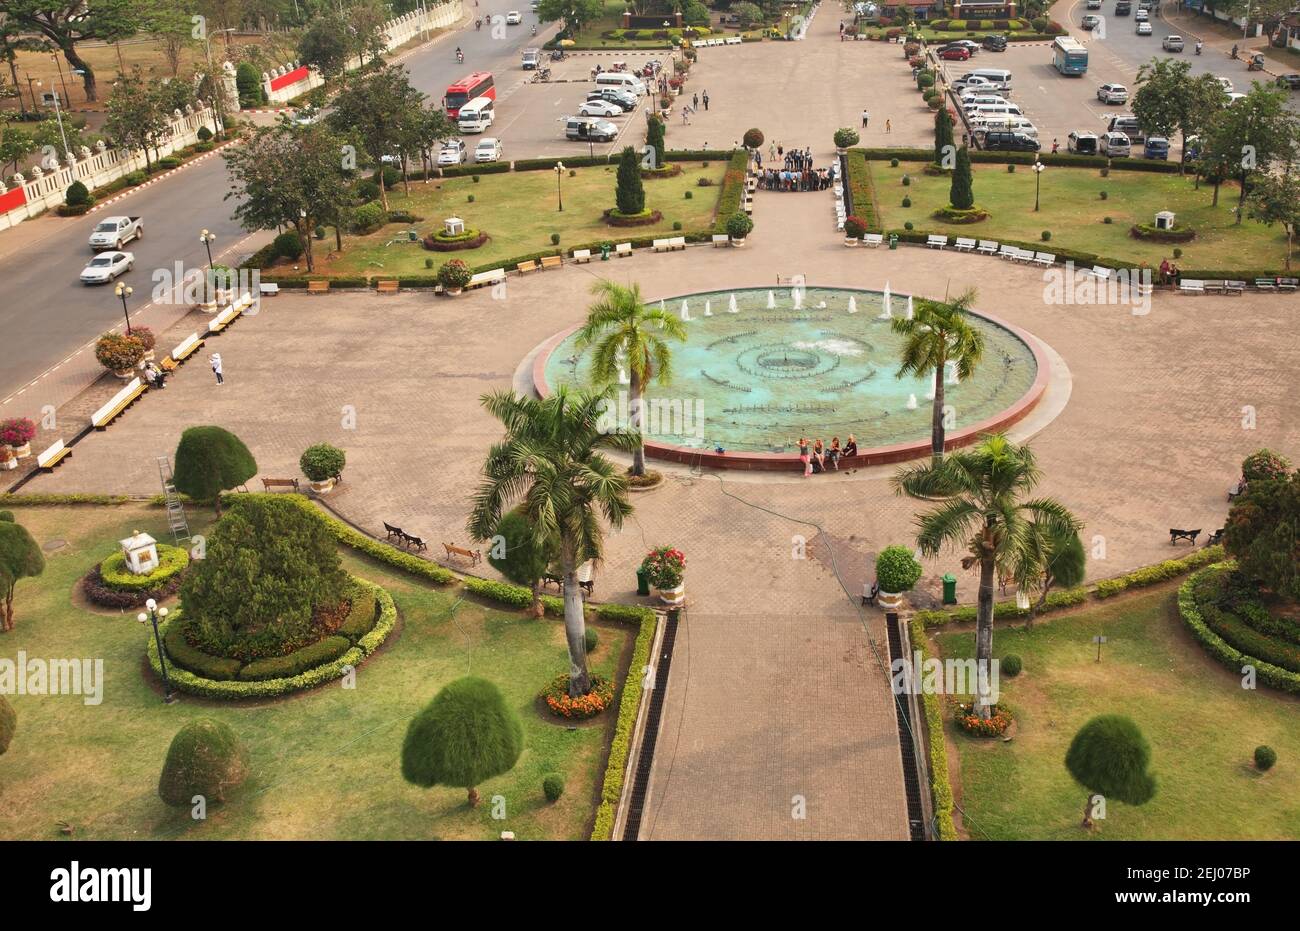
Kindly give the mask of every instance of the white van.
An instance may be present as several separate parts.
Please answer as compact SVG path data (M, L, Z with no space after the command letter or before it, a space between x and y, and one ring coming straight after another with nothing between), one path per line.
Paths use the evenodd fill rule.
M1101 134L1099 146L1100 153L1108 157L1129 157L1131 149L1131 144L1128 136L1121 132L1112 132Z
M1009 117L994 117L983 120L972 120L972 126L976 133L1000 132L1018 133L1038 141L1039 135L1037 127L1025 117L1011 116Z
M977 94L968 98L963 97L962 102L963 108L967 113L971 113L978 107L984 105L998 106L1006 103L1005 99L991 94Z
M473 99L459 109L458 118L458 126L461 133L481 133L491 126L494 120L494 102L490 97L482 96Z
M987 120L996 118L1019 117L1024 115L1018 106L1012 103L1004 102L1000 104L982 104L966 111L970 119L982 119Z
M970 76L979 78L988 83L1007 91L1011 90L1012 72L1006 69L988 68L981 68L970 71Z
M646 87L643 81L632 74L624 72L603 72L596 77L596 84L598 88L607 87L621 88L630 91L639 97L646 93Z

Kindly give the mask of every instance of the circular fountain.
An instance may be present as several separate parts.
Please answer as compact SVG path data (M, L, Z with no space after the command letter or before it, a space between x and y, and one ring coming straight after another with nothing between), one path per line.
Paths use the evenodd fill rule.
M683 320L689 337L672 345L674 378L668 386L654 384L648 389L645 432L649 456L692 464L751 469L796 469L798 438L821 438L829 448L832 437L856 436L860 454L854 466L903 461L929 454L932 405L916 398L934 398L933 378L897 377L902 336L892 331L891 320L912 314L913 298L888 291L879 292L833 288L738 289L665 298L657 303ZM1048 381L1048 361L1033 336L985 315L973 314L973 322L985 336L985 354L972 379L958 382L951 366L945 376L945 405L950 407L947 437L951 446L973 441L980 433L1003 429L1020 419L1039 401ZM576 327L552 338L542 348L533 369L535 389L544 397L557 385L589 386L590 351L576 347ZM627 424L628 385L617 385L612 396L611 413Z

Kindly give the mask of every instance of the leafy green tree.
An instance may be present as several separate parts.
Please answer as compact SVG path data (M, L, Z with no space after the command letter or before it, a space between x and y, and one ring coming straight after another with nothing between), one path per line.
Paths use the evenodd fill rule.
M356 52L363 66L368 63L377 63L387 48L387 37L384 27L393 14L386 0L355 0L347 11L348 23L354 37Z
M1249 217L1271 227L1279 223L1286 233L1287 245L1285 267L1288 271L1291 267L1295 233L1300 224L1300 176L1293 174L1256 173L1250 176L1250 189L1246 199L1246 210Z
M382 165L382 157L397 154L404 142L409 141L411 115L422 111L425 95L411 87L405 67L383 67L372 73L351 78L335 99L328 121L336 131L358 141L375 165ZM381 185L380 197L386 213L389 208L385 186Z
M764 19L764 12L758 5L747 0L746 2L734 3L730 8L730 13L737 18L739 26L743 29L748 29L756 24L762 23Z
M19 163L36 151L37 147L31 134L21 127L10 124L3 114L0 114L0 166L8 165L11 173L18 172Z
M968 150L965 145L957 149L955 166L950 187L950 208L958 210L970 210L974 205L971 164Z
M656 114L650 117L647 126L647 137L646 142L654 149L655 155L654 167L662 168L667 166L665 151L665 124L661 117Z
M1127 717L1119 715L1099 715L1087 722L1075 735L1065 757L1065 766L1076 781L1093 793L1098 793L1106 799L1137 806L1149 802L1156 792L1156 781L1149 771L1150 747L1137 725ZM1093 800L1091 796L1085 804L1082 826L1092 828Z
M690 26L709 26L711 21L709 8L703 3L698 0L688 0L683 7L683 22Z
M256 475L257 469L256 461L244 443L232 433L216 426L197 426L184 430L174 456L174 484L178 490L199 501L214 500L217 517L221 515L220 493L243 484Z
M241 108L256 107L266 102L261 77L256 67L249 62L241 62L236 69L236 88Z
M49 52L54 47L47 40L26 35L24 28L15 21L5 18L0 18L0 61L7 65L19 105L19 110L23 119L27 118L28 113L17 70L17 57L19 52Z
M26 528L12 521L0 521L0 589L4 595L3 617L0 617L0 632L14 630L14 619L13 602L16 584L21 578L38 576L44 571L45 561L41 549Z
M1014 574L1018 587L1025 592L1037 591L1041 594L1033 610L1041 610L1051 589L1056 586L1068 589L1082 584L1086 575L1087 556L1078 532L1050 524L1040 526L1037 521L1030 521L1027 544L1022 551L1022 559ZM1032 626L1033 614L1032 610L1026 620L1026 627Z
M1140 124L1149 134L1169 137L1176 131L1181 134L1180 174L1185 172L1189 137L1202 132L1227 101L1226 92L1211 73L1192 77L1190 62L1168 58L1156 59L1139 69L1137 77L1138 87L1133 97L1132 109Z
M513 768L522 753L524 745L523 727L518 715L506 702L499 689L489 680L468 676L450 682L411 720L402 746L401 763L403 777L410 783L425 788L441 785L466 789L470 807L479 804L478 785Z
M249 769L247 751L229 725L211 718L202 718L186 724L176 735L169 748L160 777L158 791L163 802L172 807L190 807L196 795L207 801L224 802L227 794L245 781Z
M335 79L346 70L347 63L356 52L356 47L350 24L344 16L335 12L330 12L313 18L300 37L297 48L300 61L317 69L326 80Z
M659 307L646 307L638 284L626 286L602 278L593 285L592 291L599 299L589 308L586 322L578 334L577 345L582 348L594 346L591 375L598 388L618 384L625 369L630 388L629 427L641 440L633 456L632 474L640 476L645 474L643 434L645 414L645 389L651 382L668 385L672 377L672 353L668 340L684 341L688 333L679 317Z
M1242 459L1241 474L1244 481L1248 483L1254 481L1284 478L1292 471L1292 463L1288 458L1267 448L1262 448Z
M155 37L163 54L173 78L178 77L183 53L197 44L191 10L181 5L160 0L152 5L142 24L142 30ZM189 81L178 82L192 88Z
M554 546L541 539L526 515L519 511L511 511L504 515L496 527L488 557L488 563L516 584L528 586L533 594L530 612L534 618L540 618L545 614L542 599L542 580L549 566L558 554ZM500 555L498 556L497 536L500 538Z
M1017 445L1000 434L985 436L975 447L954 451L925 465L900 469L890 481L896 493L936 504L936 508L917 517L917 541L923 555L935 556L947 546L963 547L968 553L960 563L965 570L978 564L980 575L977 605L976 658L982 669L991 669L993 637L994 584L998 573L1011 576L1031 558L1031 524L1064 536L1079 530L1080 522L1057 500L1043 497L1027 498L1043 476L1029 445ZM980 693L975 697L974 710L983 719L991 716L987 679L980 676Z
M540 0L536 13L541 22L553 22L563 20L565 29L571 37L578 35L584 27L604 16L604 0Z
M569 694L575 697L589 693L592 687L586 659L584 610L576 569L587 560L600 561L604 553L602 519L617 531L633 509L627 498L627 480L600 451L607 448L633 455L641 444L640 435L632 431L602 429L609 397L561 388L545 399L522 398L507 389L482 397L483 406L506 427L506 436L489 450L467 527L474 540L489 539L506 511L518 506L535 528L539 543L558 552L557 562L564 581L565 627L570 659Z
M79 54L78 46L98 40L110 44L128 38L137 33L147 20L152 8L151 0L95 0L91 3L71 2L56 3L49 0L4 0L3 11L7 21L24 30L39 34L57 47L74 73L81 74L87 101L97 101L96 77L92 68Z
M630 145L622 150L617 173L616 208L619 214L626 216L634 216L642 214L645 209L645 194L640 172L640 161L635 150Z
M16 729L17 719L16 713L10 703L4 696L0 694L0 756L6 752L10 745Z
M409 113L401 125L396 147L401 157L404 189L409 197L409 185L408 162L411 158L419 156L426 181L433 166L434 152L444 141L457 136L458 129L441 108L423 107Z
M890 324L894 332L905 337L897 377L908 375L919 378L932 374L934 381L934 399L932 405L932 456L935 462L941 461L944 454L945 432L944 418L946 365L951 362L955 363L958 379L969 379L982 358L985 345L982 332L970 322L970 309L976 298L976 291L970 288L950 303L921 300L916 303L913 319L894 318Z
M205 559L195 561L181 588L185 624L201 643L217 645L228 652L263 638L276 645L294 643L310 637L314 608L334 608L343 601L347 584L333 536L321 515L284 496L237 496L207 538Z
M1300 601L1300 471L1285 477L1250 481L1244 494L1234 500L1225 525L1224 542L1226 551L1237 560L1239 571L1246 577L1284 598Z
M1205 153L1208 162L1221 166L1223 174L1216 174L1213 204L1217 205L1220 185L1225 176L1235 177L1241 185L1235 223L1241 223L1249 177L1254 172L1268 172L1277 164L1290 164L1295 161L1297 142L1300 138L1300 116L1289 109L1285 90L1256 84L1246 96L1221 109L1213 118L1208 128Z
M170 109L164 96L164 86L146 78L137 67L131 75L120 77L108 102L108 115L104 128L118 146L126 148L140 148L144 152L147 172L151 172L150 152L163 142L170 129Z
M945 154L950 151L955 152L955 148L952 119L946 107L942 106L935 112L935 128L934 163L943 167Z

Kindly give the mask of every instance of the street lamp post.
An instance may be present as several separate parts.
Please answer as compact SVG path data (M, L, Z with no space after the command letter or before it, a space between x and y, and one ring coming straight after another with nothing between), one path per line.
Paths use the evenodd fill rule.
M209 270L212 270L213 261L210 243L215 240L215 235L205 229L201 231L200 240L205 246L207 253Z
M52 57L57 67L64 93L64 97L67 102L71 102L60 59L58 53L52 53Z
M1034 211L1038 213L1040 202L1040 194L1041 174L1045 169L1046 166L1037 159L1032 168L1035 174L1035 202Z
M161 639L158 626L159 618L166 618L169 610L165 607L159 607L154 599L150 597L145 604L147 612L141 612L138 616L138 621L143 624L151 621L162 672L164 691L164 704L171 704L176 700L172 692L166 663L165 652Z
M557 192L558 208L559 212L563 211L561 184L561 178L564 170L564 166L562 162L557 162L555 169L557 177Z
M119 282L116 287L114 293L121 299L126 327L127 336L132 334L127 305L127 298L133 293L133 289L129 286Z

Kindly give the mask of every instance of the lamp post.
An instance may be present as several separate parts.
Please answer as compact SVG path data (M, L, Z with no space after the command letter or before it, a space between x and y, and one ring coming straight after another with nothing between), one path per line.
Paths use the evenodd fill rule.
M1034 211L1038 213L1040 202L1040 194L1041 174L1045 169L1046 166L1037 159L1032 167L1035 174L1035 202Z
M114 292L121 300L125 319L127 336L132 334L127 305L127 298L133 293L133 289L129 286L119 282L116 287Z
M150 597L145 604L146 612L141 612L138 616L138 621L143 624L151 621L162 672L164 691L164 704L171 704L176 700L172 692L166 664L165 653L159 632L158 625L159 618L166 618L169 610L165 607L159 607L154 599Z
M59 56L57 53L52 53L52 58L57 67L63 89L65 101L71 102Z
M555 169L557 177L557 193L558 207L559 213L563 211L561 183L561 179L564 169L563 162L557 162Z
M215 240L215 236L206 229L202 229L200 236L200 240L205 246L207 253L209 270L212 270L213 261L210 243Z

